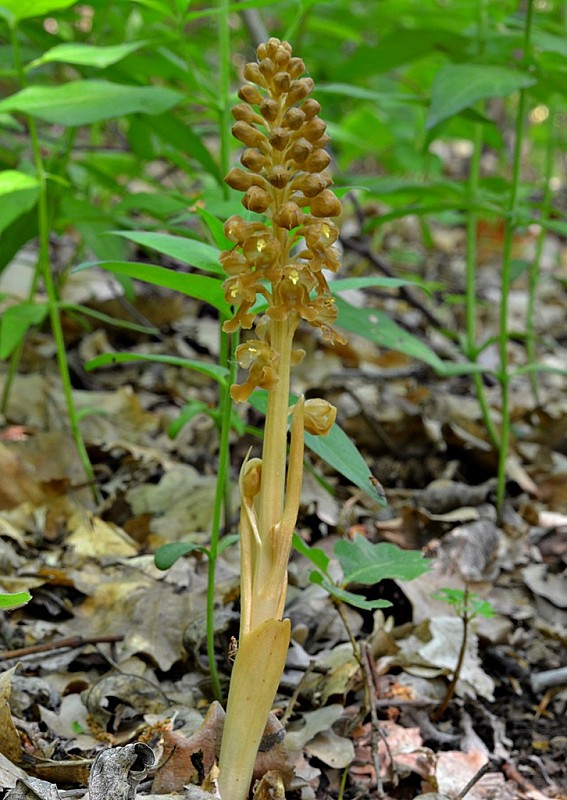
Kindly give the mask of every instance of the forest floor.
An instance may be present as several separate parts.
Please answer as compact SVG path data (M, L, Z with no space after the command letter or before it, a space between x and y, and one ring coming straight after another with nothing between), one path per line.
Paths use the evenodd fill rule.
M360 335L336 350L318 346L310 332L300 332L307 357L295 370L294 390L325 397L337 406L339 423L357 445L389 499L384 509L309 453L297 533L332 556L336 539L357 535L425 552L433 560L430 572L410 582L388 580L364 590L367 597L391 600L392 607L372 613L348 608L343 620L323 588L309 582L310 565L296 552L291 562L287 613L292 620L293 644L274 710L285 730L285 751L277 734L259 757L258 770L280 769L290 798L450 798L514 800L567 797L567 588L567 393L563 375L539 373L534 388L526 375L513 382L512 434L505 508L499 524L495 504L497 455L488 441L470 377L440 378L429 367L400 354L380 350ZM217 360L218 322L193 300L141 286L135 314L160 329L157 337L103 327L84 332L71 316L64 322L82 429L103 499L95 503L69 435L52 337L45 331L29 336L0 435L0 590L31 590L30 604L0 618L0 798L84 797L93 755L106 748L142 742L152 747L157 763L137 789L142 798L182 792L185 784L198 782L214 758L217 706L213 705L205 645L206 559L197 551L161 573L152 558L159 545L182 539L206 546L210 533L217 461L217 429L209 414L198 412L174 439L166 431L189 399L216 408L216 385L197 373L155 363L133 363L86 373L84 363L101 352L129 350ZM407 252L417 253L422 276L444 287L436 293L355 292L348 301L381 308L444 358L454 357L455 347L439 329L463 330L462 306L450 299L464 289L463 230L437 227L431 250L416 244L418 225L410 218L391 227L380 254L399 275ZM550 241L539 289L538 333L542 363L564 367L567 362L567 250L560 240ZM219 557L215 589L218 602L217 660L225 692L230 677L230 638L238 635L238 547L228 547ZM498 321L499 237L489 228L479 239L478 340L494 335ZM67 296L111 315L129 319L131 309L106 274L86 272L69 277ZM467 626L467 642L454 697L440 715L463 642L463 621L443 598L444 589L466 589L492 606L494 616L477 615ZM527 296L525 277L519 276L510 295L510 330L523 331ZM231 439L232 486L248 448L260 449L252 430ZM377 265L345 245L343 277L376 271ZM485 386L495 425L499 426L499 386ZM237 412L250 428L262 425L259 413L245 404ZM526 361L520 335L510 340L510 363ZM535 242L529 232L517 245L519 256L529 259ZM236 532L238 508L235 491L226 531ZM486 365L497 363L496 345L482 355ZM344 239L370 246L347 228ZM354 655L348 631L358 642L359 660ZM27 773L28 788L11 788ZM322 475L334 493L325 490L315 476Z

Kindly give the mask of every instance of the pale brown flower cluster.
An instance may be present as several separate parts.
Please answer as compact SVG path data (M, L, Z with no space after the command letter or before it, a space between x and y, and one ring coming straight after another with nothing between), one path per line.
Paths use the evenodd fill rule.
M229 276L224 285L226 300L237 308L234 318L224 324L224 330L230 332L253 327L256 315L253 309L258 294L265 298L267 319L255 328L258 339L240 346L236 352L239 363L250 370L249 379L243 387L234 387L233 397L245 400L256 385L269 389L277 382L278 351L274 351L270 323L286 322L292 333L302 319L321 330L329 341L342 340L331 327L338 314L322 269L337 271L340 257L334 245L338 237L338 228L329 218L340 215L342 206L330 188L332 181L327 169L331 159L325 148L328 141L325 123L319 118L320 104L309 96L313 88L312 78L302 76L306 67L301 59L293 56L290 44L273 38L256 49L258 62L245 65L244 76L250 83L240 88L240 102L231 110L236 121L232 129L233 135L246 146L240 159L243 167L231 169L225 180L232 188L245 192L242 202L247 209L264 215L266 221L247 221L236 215L228 219L223 230L235 247L221 255L222 265Z

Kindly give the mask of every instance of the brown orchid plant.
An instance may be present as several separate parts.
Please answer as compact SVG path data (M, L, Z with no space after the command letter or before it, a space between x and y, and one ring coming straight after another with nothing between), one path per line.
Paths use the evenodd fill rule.
M290 369L304 357L304 351L293 347L294 336L302 320L317 328L332 343L342 339L331 327L338 314L323 270L338 270L337 227L329 218L339 216L342 206L329 187L333 182L327 170L331 159L325 147L328 142L325 123L319 118L320 104L310 96L314 80L302 76L306 67L287 42L272 38L257 48L257 63L247 63L243 75L249 83L239 89L240 102L231 110L235 119L232 134L245 145L240 168L231 169L225 180L232 188L245 192L242 202L247 210L263 215L263 221L247 221L234 215L225 223L225 234L235 246L220 257L228 277L224 285L226 300L237 308L234 318L224 324L224 331L251 330L251 336L236 348L237 362L249 372L245 382L230 388L234 401L245 402L256 387L268 391L262 458L247 458L242 467L239 482L241 497L241 618L238 649L233 668L219 762L218 789L222 800L243 800L248 796L256 755L284 668L290 637L290 621L283 618L286 595L288 559L299 507L303 468L304 430L323 435L330 431L337 410L323 399L302 399L289 409ZM259 294L266 301L265 313L258 319L254 309ZM287 460L287 429L291 414L290 452Z

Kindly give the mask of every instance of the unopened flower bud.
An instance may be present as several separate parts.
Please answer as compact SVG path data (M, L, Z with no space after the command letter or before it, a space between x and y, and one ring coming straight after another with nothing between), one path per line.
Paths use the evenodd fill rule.
M290 177L290 170L282 165L276 165L266 173L266 178L269 183L276 188L280 189L285 187L289 183Z
M245 85L239 88L238 97L245 102L256 105L260 105L263 101L263 96L257 88L253 86L249 85Z
M251 186L246 192L242 200L244 207L251 211L258 213L263 213L267 210L271 203L271 197L267 191L257 186Z
M247 148L242 154L240 160L242 165L253 172L258 173L270 163L267 157L254 148Z
M248 222L244 220L238 215L233 215L226 220L223 228L225 236L231 241L238 244L242 244L246 238L256 232L265 230L265 225L261 222Z
M300 58L294 57L290 59L290 60L287 66L287 70L292 78L296 79L304 73L306 69L304 61Z
M271 98L267 98L263 100L260 106L260 112L263 118L269 122L273 122L276 118L278 114L279 108L278 102Z
M302 164L308 157L311 153L313 149L312 145L305 138L299 138L291 145L286 154L290 158L299 164Z
M305 400L304 415L305 413L305 430L314 435L327 435L336 419L337 409L331 404L325 400L320 398Z
M269 81L273 76L275 71L275 67L273 61L269 58L265 58L260 61L258 65L259 70L266 80Z
M267 145L266 136L248 123L243 121L237 121L232 127L232 133L234 137L245 144L249 147L256 147L261 149L265 149Z
M265 179L259 175L237 168L232 168L226 176L225 181L230 187L238 191L246 191L252 186L258 186L265 187L266 183Z
M259 85L265 88L267 87L267 83L262 72L261 71L259 65L253 62L245 64L244 71L244 75L245 79L251 82Z
M305 197L312 198L319 194L329 186L331 185L332 179L328 173L312 173L314 174L301 175L298 179L294 181L293 186L304 193Z
M273 78L273 85L276 92L279 95L283 94L288 92L291 84L291 80L288 73L283 71L275 74Z
M301 110L305 115L306 119L311 119L318 115L321 109L320 103L313 98L307 98L301 105Z
M274 55L273 58L275 64L279 72L280 71L287 70L288 65L292 59L291 58L290 51L280 47Z
M262 124L263 121L261 117L253 111L249 104L245 103L241 103L234 106L231 113L235 120L241 120L251 124L253 123L258 124Z
M242 494L248 499L251 499L259 493L261 484L262 464L262 460L258 458L251 458L246 461L243 466L240 477L240 486Z
M291 107L286 113L282 123L284 127L293 130L297 130L304 124L306 117L302 110L296 107Z
M317 148L308 156L303 165L304 169L310 172L321 172L331 163L331 156L325 149Z
M274 127L271 132L269 138L270 143L274 149L280 151L284 150L288 143L290 138L291 132L281 127Z
M327 126L325 122L318 117L315 117L310 120L302 127L301 132L302 136L312 143L318 140L325 132Z
M311 214L315 217L321 218L324 217L335 217L341 215L342 207L340 202L332 191L327 189L312 199L310 204Z
M308 77L306 77L292 82L291 86L286 99L286 105L289 107L299 102L308 96L313 89L314 83L312 79Z
M274 223L280 227L289 230L291 230L299 226L302 222L305 216L296 202L292 201L288 201L277 208L272 217Z

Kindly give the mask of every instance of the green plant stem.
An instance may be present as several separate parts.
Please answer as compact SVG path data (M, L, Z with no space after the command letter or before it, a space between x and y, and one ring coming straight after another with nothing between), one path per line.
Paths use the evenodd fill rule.
M38 228L39 250L36 270L30 291L34 294L40 274L43 278L47 295L51 328L55 341L57 361L65 399L71 432L87 479L91 483L95 501L100 500L93 470L80 429L79 420L75 406L63 332L59 310L59 302L52 272L49 254L49 218L47 184L47 175L43 161L36 123L32 116L28 116L27 121L36 172L40 187L38 201ZM26 79L19 46L17 24L10 24L10 35L15 64L21 87L25 89ZM18 359L21 354L21 347L16 352Z
M433 713L431 717L432 721L438 721L442 717L455 693L457 683L460 676L466 652L469 625L471 618L469 614L468 599L469 601L469 590L468 585L466 583L463 598L463 610L461 616L463 624L463 635L455 668L454 673L443 700Z
M527 97L527 90L520 89L516 118L512 173L505 225L501 277L501 291L498 340L499 344L500 366L498 377L501 396L501 430L497 481L497 510L500 518L502 513L505 494L506 476L506 467L511 429L510 412L510 376L508 368L508 344L509 338L508 321L509 296L512 277L512 254L513 240L517 227L518 199L520 183L522 150ZM531 44L531 36L533 17L533 0L528 0L524 32L524 60L528 60Z
M534 365L536 361L536 340L535 319L537 299L537 291L539 283L543 251L546 238L546 230L543 223L549 216L552 197L551 181L554 163L554 157L556 140L555 136L553 108L550 108L547 124L548 130L544 161L544 191L541 208L541 228L537 239L535 254L528 273L528 306L526 314L526 350L528 363ZM535 403L539 405L539 394L537 373L533 372L529 376Z
M480 162L482 150L483 133L481 124L477 122L474 128L473 149L470 167L468 190L468 208L466 234L466 275L465 298L466 333L466 355L471 361L476 362L478 353L476 341L476 273L477 251L477 229L478 219L477 206L480 175ZM485 426L490 440L495 448L499 450L499 437L493 422L485 391L482 375L475 372L472 377Z
M226 486L230 487L229 474L229 458L230 454L229 441L231 426L232 402L229 389L236 377L236 363L234 359L228 359L231 365L231 370L222 393L221 408L221 422L219 438L219 452L217 470L217 476L211 536L208 561L207 602L206 614L207 646L208 659L214 698L220 701L222 697L222 693L215 655L214 644L215 627L214 622L216 564L217 560L223 510L227 508L225 500Z
M230 510L231 485L229 471L229 458L230 454L229 441L231 427L232 401L229 388L236 378L236 363L234 357L234 352L237 342L237 336L231 337L222 331L222 325L225 320L221 318L219 322L219 364L230 369L229 379L221 393L221 421L219 437L219 452L215 498L208 565L206 623L207 651L214 698L220 701L222 697L221 685L215 657L214 640L215 631L214 616L216 567L223 509L225 520L229 518ZM230 51L229 10L228 0L219 0L219 49L220 71L219 116L220 153L221 157L221 176L225 175L229 168L230 136L229 130L230 109L229 104L230 82ZM224 198L228 199L228 186L221 180Z
M231 123L230 100L230 65L231 61L229 15L229 0L219 0L219 57L220 65L219 112L221 183L224 200L229 199L229 187L222 179L228 172L230 165L230 135Z

